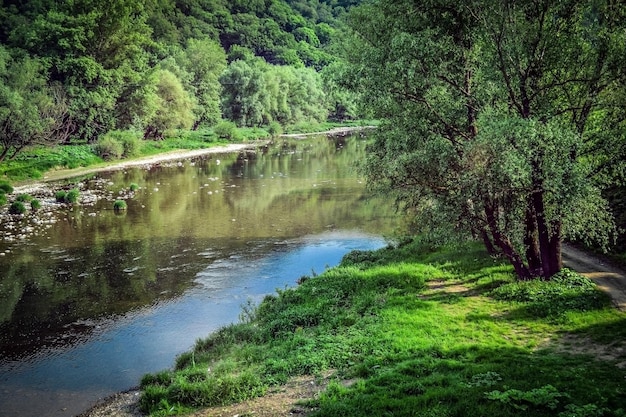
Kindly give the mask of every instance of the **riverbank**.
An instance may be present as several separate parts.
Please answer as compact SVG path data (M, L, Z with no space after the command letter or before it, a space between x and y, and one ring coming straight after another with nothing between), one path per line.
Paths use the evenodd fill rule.
M420 415L420 411L436 410L435 415L562 416L586 415L583 410L597 409L596 415L619 416L626 406L626 314L611 306L609 299L577 277L565 274L562 283L516 283L508 265L492 260L478 245L436 249L414 242L404 246L350 254L339 267L302 280L299 287L279 292L248 313L249 320L220 330L178 359L174 370L147 376L142 383L142 395L135 391L92 410L83 416L140 416L128 413L138 400L159 415L170 415L163 408L186 413L200 406L194 417L245 415L290 415L294 410L303 415L315 411L318 416ZM299 397L295 392L301 381L311 388ZM225 407L221 402L235 403Z

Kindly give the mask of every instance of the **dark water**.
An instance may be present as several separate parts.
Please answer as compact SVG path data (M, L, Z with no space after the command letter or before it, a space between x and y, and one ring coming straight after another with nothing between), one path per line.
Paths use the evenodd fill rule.
M353 249L374 249L386 244L381 236L390 233L399 222L388 202L365 198L363 184L353 167L364 154L364 140L357 138L330 139L323 137L302 141L286 142L245 154L215 155L197 160L103 174L81 180L86 188L104 187L109 198L59 212L59 221L42 228L37 235L18 242L0 242L0 249L11 251L0 260L0 416L74 416L101 398L136 385L143 374L170 367L177 355L191 348L195 341L222 326L238 320L242 304L260 301L264 295L293 284L303 275L322 272L326 267L336 265L344 254ZM128 210L120 215L111 209L114 198L127 197ZM128 197L130 183L138 183L142 188Z

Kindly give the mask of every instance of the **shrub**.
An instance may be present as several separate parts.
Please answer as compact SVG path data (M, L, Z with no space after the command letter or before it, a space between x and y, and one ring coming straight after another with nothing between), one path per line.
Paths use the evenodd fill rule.
M13 193L14 190L12 186L6 181L0 181L0 190L4 191L4 193L9 194Z
M73 204L77 202L78 202L79 197L80 193L78 189L73 189L69 191L68 190L66 197L66 202L69 203Z
M127 209L127 205L126 201L122 200L116 200L113 205L113 209L116 211L120 211L125 210Z
M79 197L80 193L78 189L73 189L69 191L67 191L61 190L56 192L55 195L55 200L60 203L68 203L73 204L77 202L78 202Z
M274 121L269 124L268 129L268 133L273 137L277 136L283 133L283 129L281 124L276 121Z
M101 138L98 141L94 146L94 153L104 159L108 161L117 159L121 158L124 153L124 147L123 143L118 140L114 137L110 135L106 135Z
M122 157L126 158L133 157L138 155L140 151L142 143L141 139L138 133L134 131L125 130L127 131L114 131L110 132L106 135L111 137L118 142L122 144Z
M39 210L41 207L41 202L37 199L32 199L30 202L31 209L34 210Z
M593 281L565 268L549 281L536 280L528 281L518 281L500 286L491 292L493 297L500 300L526 303L526 310L535 317L559 316L568 311L586 311L599 309L609 304L606 295L599 290Z
M55 198L56 202L62 203L66 202L67 192L63 190L62 190L55 192Z
M16 197L16 201L23 202L29 202L34 198L28 194L21 194Z
M237 127L235 123L230 121L222 121L215 126L213 130L217 137L221 139L232 140L237 140L239 136L237 131Z
M130 191L136 191L140 188L138 184L135 183L131 183L129 187Z
M23 202L19 201L14 201L11 205L9 209L9 213L12 214L22 214L26 212L26 208Z
M0 206L3 206L7 204L7 198L5 193L4 192L0 192Z

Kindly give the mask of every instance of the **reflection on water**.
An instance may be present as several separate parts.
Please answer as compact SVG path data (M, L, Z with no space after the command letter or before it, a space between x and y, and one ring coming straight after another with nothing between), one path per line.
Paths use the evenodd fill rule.
M47 233L21 243L11 243L9 255L0 260L0 416L34 416L39 415L64 416L77 414L101 397L136 385L141 375L173 365L174 356L190 348L195 340L238 318L241 305L296 282L298 278L337 263L349 250L375 248L385 244L379 236L390 232L397 220L391 208L381 202L373 202L363 197L363 186L354 169L356 161L363 157L364 141L355 139L339 142L322 138L291 142L237 155L213 155L192 162L176 163L104 174L84 180L88 186L105 183L108 197L93 206L68 209ZM141 188L128 198L128 210L120 215L111 210L114 198L127 197L129 184L138 183Z

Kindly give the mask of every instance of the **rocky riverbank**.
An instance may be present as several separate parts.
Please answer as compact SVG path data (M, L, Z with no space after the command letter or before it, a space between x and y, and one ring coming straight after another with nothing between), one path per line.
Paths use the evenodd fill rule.
M121 170L133 167L148 169L158 165L178 164L185 160L189 160L209 154L213 154L239 152L248 149L255 148L258 144L234 144L198 150L176 151L132 160L116 161L115 163L93 167L57 170L47 173L41 181L25 182L14 187L14 191L9 197L9 203L0 209L0 243L6 243L5 247L0 248L0 256L4 256L11 251L11 244L17 242L24 241L33 236L45 234L48 229L55 223L62 220L61 213L70 209L70 204L57 201L55 195L58 191L63 190L75 189L79 190L79 199L76 206L82 210L94 205L101 199L114 200L120 198L124 199L132 197L132 191L128 191L126 195L114 195L107 190L108 183L103 179L80 180L64 183L60 181L75 178L81 178L99 172ZM29 204L25 204L27 211L23 214L10 214L9 209L10 204L19 196L27 193L32 198L39 200L41 207L36 210L30 209ZM96 215L95 212L87 215Z

